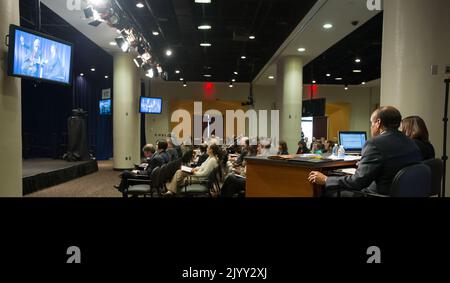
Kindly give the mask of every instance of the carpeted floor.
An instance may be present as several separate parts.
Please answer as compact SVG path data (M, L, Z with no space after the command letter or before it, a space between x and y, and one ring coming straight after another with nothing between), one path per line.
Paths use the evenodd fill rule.
M99 171L93 174L76 179L63 184L40 191L26 196L27 197L119 197L123 196L112 186L119 184L120 180L119 176L120 172L113 171L113 161L99 161L98 163Z

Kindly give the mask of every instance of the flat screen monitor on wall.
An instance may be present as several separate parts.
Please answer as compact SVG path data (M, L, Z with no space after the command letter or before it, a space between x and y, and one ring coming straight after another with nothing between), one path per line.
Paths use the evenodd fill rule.
M311 100L305 100L303 101L302 114L303 117L323 117L325 116L326 108L326 99L313 99Z
M104 115L106 116L111 115L112 111L111 110L112 102L111 104L111 99L107 99L105 100L100 100L99 105L100 111L100 115Z
M160 98L145 97L141 97L140 104L140 113L145 114L161 114L162 112L162 99Z
M73 53L73 46L72 44L42 33L37 32L14 25L10 25L9 36L8 73L9 76L18 77L68 85L72 85Z

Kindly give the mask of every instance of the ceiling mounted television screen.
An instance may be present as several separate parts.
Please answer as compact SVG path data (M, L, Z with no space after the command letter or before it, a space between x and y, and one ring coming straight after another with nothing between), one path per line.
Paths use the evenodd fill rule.
M14 25L10 25L9 38L8 75L11 76L63 84L68 85L72 85L73 51L73 46L72 44L42 33L37 32Z
M140 104L140 113L145 114L161 114L162 112L162 100L161 98L141 97Z
M112 103L111 99L108 99L104 100L100 100L99 105L100 111L100 115L104 115L107 116L112 114Z

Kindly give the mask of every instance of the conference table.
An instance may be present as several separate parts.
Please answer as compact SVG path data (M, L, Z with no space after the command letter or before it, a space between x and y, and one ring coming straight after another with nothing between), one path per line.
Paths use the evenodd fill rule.
M317 171L325 173L339 169L348 168L356 168L357 160L314 160L308 161L300 159L271 159L267 157L249 157L245 159L247 164L246 175L246 197L320 197L324 188L321 186L311 184L308 180L308 176L311 171Z

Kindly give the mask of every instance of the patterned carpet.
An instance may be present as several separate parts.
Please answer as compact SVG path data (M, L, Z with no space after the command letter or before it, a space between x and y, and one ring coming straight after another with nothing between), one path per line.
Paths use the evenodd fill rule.
M119 176L120 172L113 171L113 161L99 161L98 163L99 171L93 174L76 179L63 184L40 191L26 196L27 197L123 197L113 186L119 184L120 180Z

